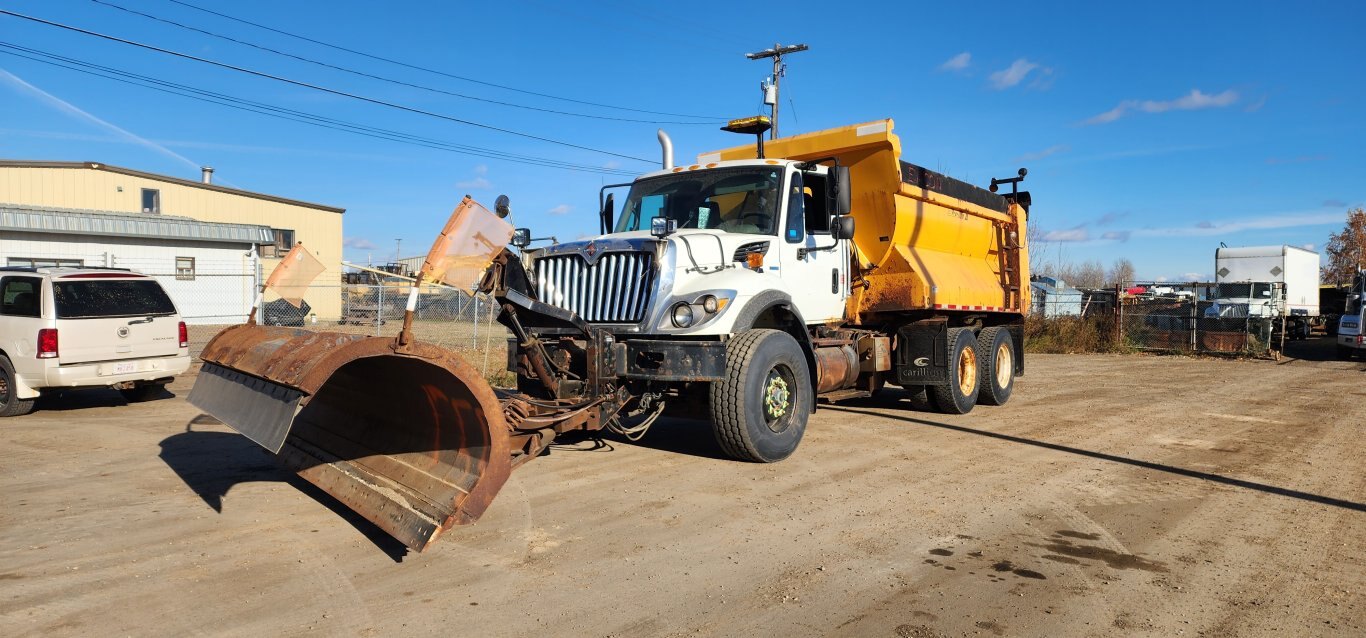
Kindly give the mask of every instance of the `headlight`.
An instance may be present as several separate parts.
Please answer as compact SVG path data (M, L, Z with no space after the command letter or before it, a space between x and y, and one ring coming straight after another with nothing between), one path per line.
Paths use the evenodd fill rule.
M709 314L715 313L719 309L717 297L711 295L706 295L702 300L702 305L705 312Z
M694 318L693 310L691 305L687 303L680 303L675 305L671 313L671 319L674 326L680 328L686 328L692 325Z

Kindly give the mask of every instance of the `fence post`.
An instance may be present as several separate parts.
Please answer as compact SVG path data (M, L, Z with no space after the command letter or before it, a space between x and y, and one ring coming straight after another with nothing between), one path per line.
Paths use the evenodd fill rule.
M382 280L380 280L378 290L378 300L376 312L375 329L375 336L381 336L381 327L384 321L384 289L385 287Z
M1199 352L1198 341L1198 327L1197 308L1198 304L1192 301L1190 315L1191 327L1190 331L1191 339L1191 352Z
M1123 322L1123 314L1122 293L1124 285L1122 280L1116 284L1115 291L1115 308L1114 313L1115 317L1114 344L1116 348L1122 348L1124 339Z

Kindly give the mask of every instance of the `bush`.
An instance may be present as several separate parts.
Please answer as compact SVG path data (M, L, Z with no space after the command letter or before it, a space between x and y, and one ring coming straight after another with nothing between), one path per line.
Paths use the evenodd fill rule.
M1128 352L1128 348L1116 343L1114 336L1115 329L1114 316L1096 316L1086 317L1064 316L1048 318L1036 315L1028 315L1024 323L1025 351L1032 353L1051 353L1058 354Z

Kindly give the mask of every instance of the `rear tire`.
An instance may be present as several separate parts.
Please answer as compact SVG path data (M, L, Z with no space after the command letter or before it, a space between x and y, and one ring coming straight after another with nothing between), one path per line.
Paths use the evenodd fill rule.
M756 329L742 333L726 342L726 378L710 384L710 410L715 438L725 454L734 459L768 463L781 460L792 454L800 442L813 406L812 387L806 357L796 340L785 332L768 329Z
M965 414L970 412L977 401L980 391L978 380L979 367L977 341L970 328L950 328L947 333L949 370L949 380L945 384L930 386L930 390L940 411L949 414Z
M32 411L35 403L35 399L18 399L17 394L17 384L15 371L10 361L6 357L0 356L0 417L19 416L26 414Z
M980 392L977 400L978 404L997 406L1004 405L1012 395L1015 367L1015 356L1012 334L1005 328L993 327L984 329L977 335L977 342L982 350L979 359Z

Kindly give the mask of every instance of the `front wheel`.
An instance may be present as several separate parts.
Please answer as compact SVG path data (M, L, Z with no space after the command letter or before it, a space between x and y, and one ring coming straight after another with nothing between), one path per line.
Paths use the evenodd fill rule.
M785 332L767 329L745 331L726 343L727 375L725 379L713 382L710 387L710 410L715 438L725 454L735 459L759 462L775 462L790 456L801 441L813 404L812 386L806 358L797 341Z

